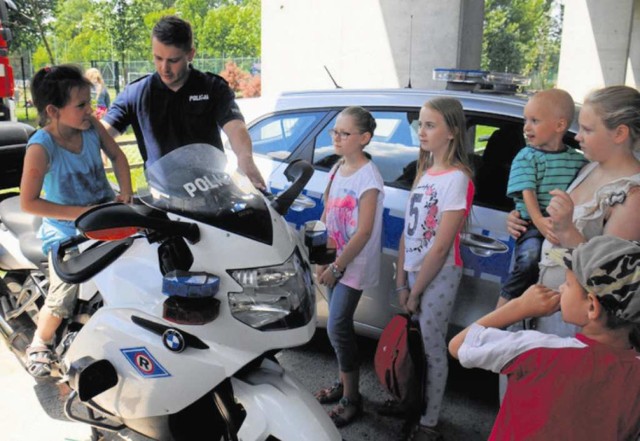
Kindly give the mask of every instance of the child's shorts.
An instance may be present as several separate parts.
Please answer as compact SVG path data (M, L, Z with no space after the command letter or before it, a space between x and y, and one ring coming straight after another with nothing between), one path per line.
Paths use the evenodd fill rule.
M53 268L52 261L52 253L50 252L48 257L49 267L49 288L47 297L45 303L51 314L57 317L65 319L72 315L77 299L80 285L67 283L60 279ZM77 252L69 254L72 255L77 255Z

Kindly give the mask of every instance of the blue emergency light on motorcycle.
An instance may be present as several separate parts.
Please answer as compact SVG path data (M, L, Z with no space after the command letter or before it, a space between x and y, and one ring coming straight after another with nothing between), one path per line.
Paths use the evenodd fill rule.
M202 298L215 296L218 292L220 281L219 277L205 272L192 272L176 270L168 273L163 277L163 286L162 290L165 295L169 296L190 297L192 298L197 297Z
M162 293L168 296L163 305L163 318L169 321L180 324L199 325L208 323L214 320L218 315L220 302L214 298L218 291L220 282L219 277L205 272L191 272L179 270L175 270L167 273L163 278Z

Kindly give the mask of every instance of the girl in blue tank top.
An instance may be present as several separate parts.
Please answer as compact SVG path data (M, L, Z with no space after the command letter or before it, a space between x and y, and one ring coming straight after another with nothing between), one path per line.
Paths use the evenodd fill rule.
M115 200L129 202L132 192L129 164L124 153L92 114L90 94L91 84L77 67L68 65L43 68L35 74L31 82L32 97L38 112L41 129L32 136L27 145L21 184L20 202L23 211L43 217L43 222L37 236L43 240L43 252L49 255L49 268L52 268L50 250L54 244L75 234L74 220L94 205ZM27 369L33 376L41 377L50 375L53 358L52 348L55 332L62 320L71 314L77 298L77 287L59 280L54 271L50 271L50 283L49 292L38 318L38 325L32 342L27 351ZM112 162L121 193L116 197L107 179L100 153L101 148Z

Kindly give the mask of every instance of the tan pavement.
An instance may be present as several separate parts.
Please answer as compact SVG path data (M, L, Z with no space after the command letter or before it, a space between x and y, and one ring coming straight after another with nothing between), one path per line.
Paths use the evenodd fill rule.
M5 441L86 441L90 440L90 428L82 424L68 421L64 416L61 403L57 405L61 391L53 381L37 381L26 372L17 358L8 348L4 340L0 338L0 440ZM46 407L51 414L46 413L40 401L48 403Z

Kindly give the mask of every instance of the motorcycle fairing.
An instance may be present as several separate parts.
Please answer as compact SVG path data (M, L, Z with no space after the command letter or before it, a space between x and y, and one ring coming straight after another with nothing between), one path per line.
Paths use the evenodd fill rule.
M146 329L162 337L166 332L177 328L174 326L170 326L162 324L133 315L131 318L133 322L137 324L144 329ZM185 347L189 347L202 350L209 349L209 346L197 337L180 329L179 331L184 339Z

